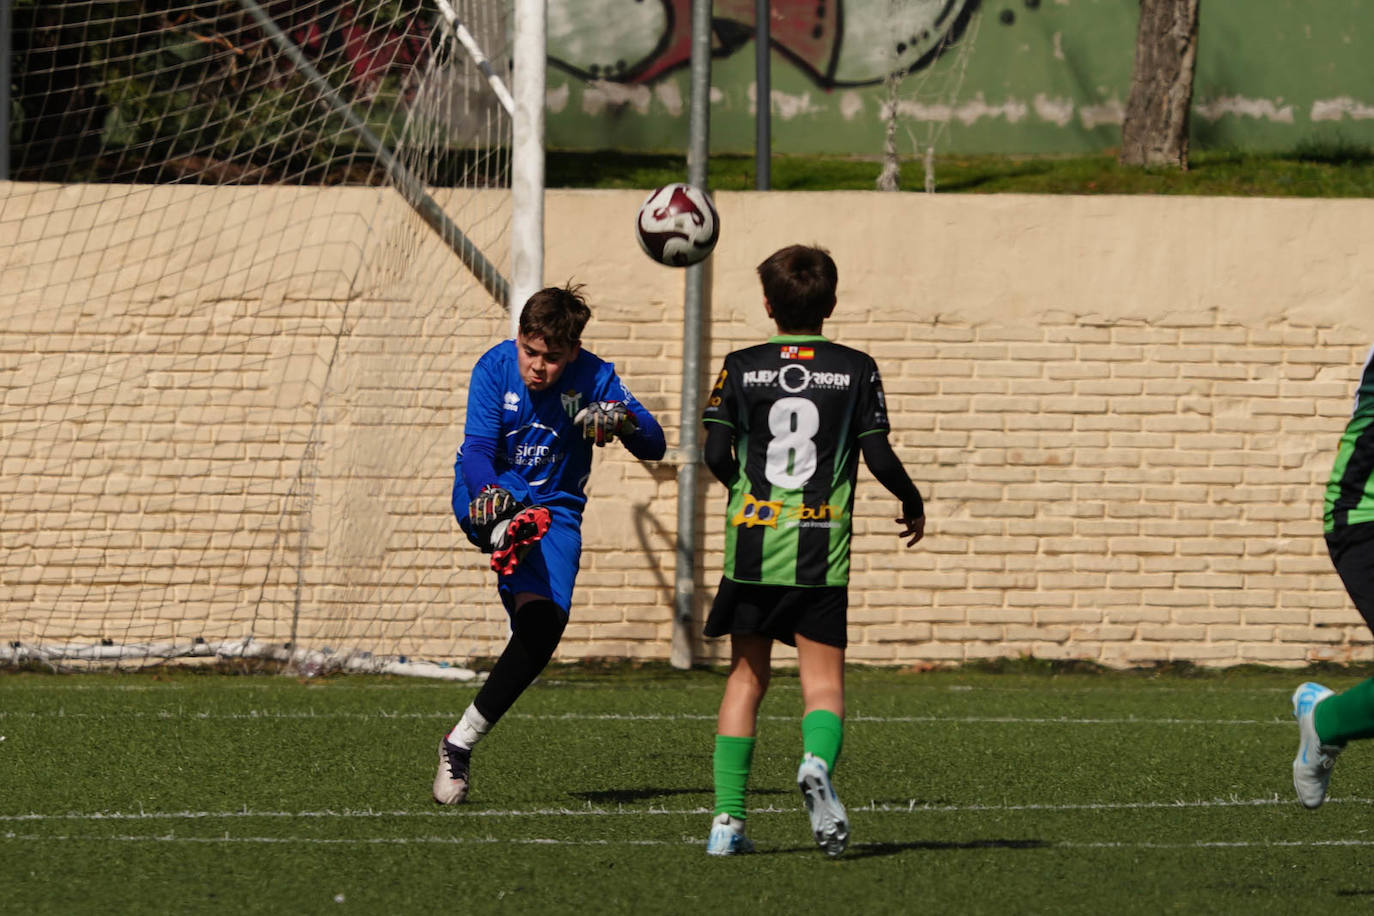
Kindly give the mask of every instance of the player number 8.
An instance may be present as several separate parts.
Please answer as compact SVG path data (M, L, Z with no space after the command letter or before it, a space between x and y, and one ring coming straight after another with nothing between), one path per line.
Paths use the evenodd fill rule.
M772 405L768 419L771 438L766 451L765 476L774 485L790 488L800 487L809 480L816 470L817 456L813 439L820 427L818 410L814 403L804 398L789 397L780 399Z

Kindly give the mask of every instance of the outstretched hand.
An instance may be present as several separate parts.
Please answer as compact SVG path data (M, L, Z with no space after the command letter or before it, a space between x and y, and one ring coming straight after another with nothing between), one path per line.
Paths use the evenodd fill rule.
M899 517L894 520L903 529L897 534L904 538L909 538L906 545L909 549L924 537L925 519L924 515L912 517Z
M582 431L584 437L591 441L598 447L603 447L614 438L623 438L633 434L637 428L637 423L626 407L624 403L613 401L598 401L589 405L578 412L573 421Z

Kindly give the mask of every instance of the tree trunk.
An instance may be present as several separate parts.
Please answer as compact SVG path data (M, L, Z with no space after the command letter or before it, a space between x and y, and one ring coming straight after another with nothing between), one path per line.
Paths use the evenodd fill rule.
M1122 145L1119 160L1122 165L1188 167L1189 117L1195 74L1200 0L1140 0L1140 13L1133 78L1122 129Z

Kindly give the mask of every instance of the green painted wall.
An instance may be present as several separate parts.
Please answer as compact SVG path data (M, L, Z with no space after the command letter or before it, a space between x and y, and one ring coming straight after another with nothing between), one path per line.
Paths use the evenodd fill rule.
M960 35L928 63L906 74L897 87L899 153L911 155L933 143L939 152L1086 153L1116 147L1131 76L1139 2L1130 0L808 0L773 0L773 150L780 153L880 154L884 142L882 61L923 51L917 25L930 24ZM1374 0L1202 0L1198 67L1193 104L1192 132L1194 149L1290 150L1300 143L1335 140L1374 146ZM687 144L688 73L680 35L689 0L554 0L550 21L547 131L550 148L683 151ZM715 0L718 54L712 65L711 147L716 152L752 153L754 142L754 57L752 1ZM575 26L584 13L624 27L592 30ZM901 22L911 25L912 41L902 42ZM661 37L656 48L645 35Z

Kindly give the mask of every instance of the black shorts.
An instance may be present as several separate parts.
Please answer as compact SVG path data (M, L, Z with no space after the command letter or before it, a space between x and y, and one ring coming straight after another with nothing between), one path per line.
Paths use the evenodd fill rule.
M796 635L827 645L843 649L847 646L848 586L803 587L743 583L722 577L703 631L706 637L754 634L767 636L791 646L796 646Z
M1369 628L1374 632L1374 522L1364 522L1336 529L1326 535L1326 541L1332 562L1350 597Z

